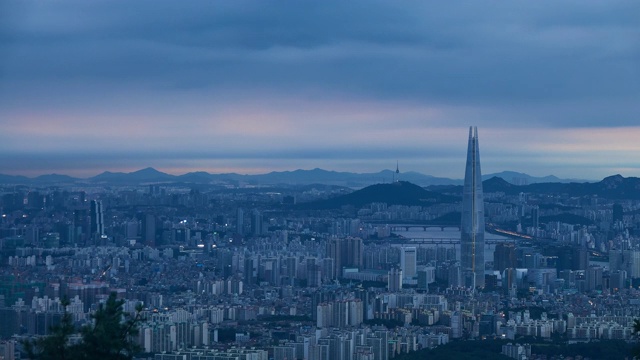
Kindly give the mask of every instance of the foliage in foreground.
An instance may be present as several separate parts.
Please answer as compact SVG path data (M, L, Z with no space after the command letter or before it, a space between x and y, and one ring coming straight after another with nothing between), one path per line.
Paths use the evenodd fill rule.
M622 359L629 358L632 345L622 340L601 340L583 343L567 344L546 344L544 343L532 344L532 353L549 356L558 355L569 356L574 357L579 355L584 357L588 357L595 360L600 359L606 360L613 359Z
M437 347L433 349L426 349L396 357L397 360L410 360L427 359L431 360L472 359L510 359L506 356L501 354L502 345L509 343L531 343L533 354L551 356L569 356L573 357L580 355L594 360L601 359L621 359L630 358L630 353L633 345L621 340L606 340L572 344L550 342L532 338L513 340L495 340L455 341Z
M460 360L507 360L511 358L501 354L501 347L503 342L488 340L478 341L456 341L443 345L437 347L433 349L424 349L419 351L401 355L395 358L397 360L420 360L424 359L435 360L449 360L453 359Z
M141 320L141 306L137 306L135 317L123 311L124 300L116 300L116 293L111 293L105 304L101 304L95 314L92 315L93 323L81 329L81 340L77 343L71 345L70 340L75 331L71 315L65 309L69 303L66 299L61 302L65 310L59 325L52 327L50 335L31 341L23 342L28 358L36 360L104 360L108 359L125 360L132 359L135 354L141 351L140 347L132 340L132 336L138 335L138 325Z

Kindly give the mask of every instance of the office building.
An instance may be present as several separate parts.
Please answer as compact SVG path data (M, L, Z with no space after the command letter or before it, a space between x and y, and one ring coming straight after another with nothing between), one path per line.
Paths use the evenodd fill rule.
M516 268L517 266L515 246L511 243L498 243L495 248L494 253L494 264L493 269L502 272L508 268Z
M417 252L415 247L403 247L401 251L401 268L404 278L415 278L416 274Z

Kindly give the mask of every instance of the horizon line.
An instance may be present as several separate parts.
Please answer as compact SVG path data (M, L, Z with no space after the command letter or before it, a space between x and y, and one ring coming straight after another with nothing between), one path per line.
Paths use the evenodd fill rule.
M327 172L352 174L363 175L369 174L373 175L385 172L395 173L395 170L386 168L375 172L366 172L344 171L330 170L317 167L309 169L298 168L291 170L274 170L266 172L253 173L231 172L211 172L203 170L197 170L180 173L163 170L159 170L152 166L149 166L130 171L119 171L105 170L93 176L83 177L74 176L59 172L43 173L33 176L29 176L20 174L0 173L0 176L23 177L32 180L42 177L49 176L64 176L79 180L87 180L105 174L120 174L125 175L148 170L152 170L162 174L179 177L180 176L197 173L205 173L209 175L229 175L252 176L257 176L266 175L274 173L282 173L300 171L308 171L321 170ZM508 170L504 170L499 172L494 172L487 174L483 174L483 177L508 172L527 176L525 177L539 178L554 177L560 180L572 180L584 182L600 181L605 178L618 175L623 176L620 174L612 174L600 179L562 178L552 174L541 176L537 176L522 172ZM427 174L417 171L411 171L400 172L400 174L405 174L412 173L437 178L459 181L463 181L464 178L457 178Z

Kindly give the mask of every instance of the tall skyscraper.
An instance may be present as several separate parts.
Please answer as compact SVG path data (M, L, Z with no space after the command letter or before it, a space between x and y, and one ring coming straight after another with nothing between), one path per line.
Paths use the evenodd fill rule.
M90 219L91 235L104 235L104 212L102 202L99 200L92 200L90 203Z
M485 231L484 208L482 182L479 149L477 128L471 126L469 132L467 159L463 192L461 226L461 262L463 282L466 287L484 287L484 273L485 269L484 254L484 235Z

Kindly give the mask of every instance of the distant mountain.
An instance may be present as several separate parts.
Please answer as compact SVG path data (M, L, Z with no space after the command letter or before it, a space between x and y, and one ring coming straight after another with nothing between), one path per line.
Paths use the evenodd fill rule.
M451 202L460 201L455 197L441 194L427 190L417 185L404 181L400 181L393 183L377 184L366 187L348 194L329 199L312 202L298 205L300 208L313 209L331 209L349 205L359 207L375 202L386 203L389 205L414 205L425 206L437 203Z
M408 172L404 173L400 173L399 180L411 182L422 186L426 186L434 184L443 185L451 185L462 184L464 180L457 179L453 179L441 177L436 177L429 175L422 174L417 172Z
M320 183L324 183L326 184L338 182L351 182L354 174L350 173L322 170L324 169L315 168L311 170L304 170L300 169L292 171L274 172L263 174L247 176L241 180L263 183L282 183L297 184ZM365 174L357 174L361 176Z
M589 196L595 195L603 198L612 199L625 199L640 200L640 178L633 177L625 178L620 175L615 175L606 178L599 182L591 183L541 183L526 185L514 185L501 178L496 177L483 181L483 192L488 193L503 192L509 195L516 195L522 192L526 193L549 194L563 195L572 197ZM428 189L438 192L452 194L462 194L462 186L441 187L431 187Z
M379 183L392 183L397 177L394 171L386 170L375 173L358 173L330 171L317 168L309 170L300 169L291 171L274 172L254 175L243 175L234 173L218 174L212 174L205 172L193 172L177 176L160 172L152 168L146 168L133 173L123 173L105 172L87 180L94 183L140 183L163 182L206 183L244 183L258 185L271 185L280 184L297 185L320 184L346 186L357 188ZM408 172L399 174L400 179L413 182L420 185L431 185L435 184L448 185L462 184L462 181L426 175L415 172Z
M208 173L206 172L200 171L198 172L192 172L177 176L176 180L183 182L190 183L210 183L214 179L214 175Z
M175 181L177 176L161 172L153 168L149 167L144 169L133 172L127 174L128 178L133 181L142 182L160 182Z
M589 183L575 184L575 190L572 195L577 196L595 194L601 197L613 199L640 199L640 178L634 177L630 177L626 178L618 174L613 176L608 177L599 182L593 183Z
M89 182L98 183L116 183L120 184L125 183L129 184L132 183L146 183L169 182L176 181L177 176L172 175L161 172L153 168L149 167L131 173L111 172L104 172L94 177L87 179Z
M507 181L501 177L494 176L494 177L483 181L483 192L487 193L500 192L504 192L507 194L516 194L521 192L522 186L515 185ZM459 191L462 192L462 186Z
M47 184L58 183L73 183L79 180L80 179L76 178L66 175L54 174L50 174L46 175L42 175L32 179L34 180L32 181L39 183Z
M391 183L397 180L407 181L420 186L448 186L463 185L463 180L432 176L414 172L396 173L391 170L385 170L373 173L360 173L329 171L317 168L309 170L300 169L291 171L272 172L264 174L252 175L245 175L233 173L215 174L199 171L176 176L149 167L129 173L106 171L96 176L86 179L79 179L63 175L45 175L35 178L29 178L22 176L0 175L0 184L38 184L82 182L97 184L128 184L133 185L147 183L181 183L204 184L227 184L238 185L242 183L256 185L300 185L319 184L345 186L353 188L360 188L379 183ZM521 173L505 171L497 174L489 174L482 177L486 180L496 176L501 178L514 185L535 184L543 182L567 183L568 180L550 176L537 178Z
M539 183L558 183L581 182L587 182L587 180L573 179L562 179L552 175L543 177L536 177L523 173L516 172L510 171L502 171L504 172L488 174L483 175L483 181L489 179L493 177L498 177L503 179L512 184L517 185L525 185Z
M116 182L124 176L126 176L126 174L127 173L106 171L102 173L93 177L87 179L88 181L95 182L107 182L116 181Z
M443 184L457 184L461 181L444 178L440 178L413 172L401 173L397 176L395 171L385 170L375 173L359 173L328 171L316 168L311 170L301 170L278 172L272 172L267 174L251 176L248 180L251 181L275 183L304 184L317 183L343 185L354 187L359 187L382 183L391 183L396 180L396 176L405 181L413 182L420 185Z

